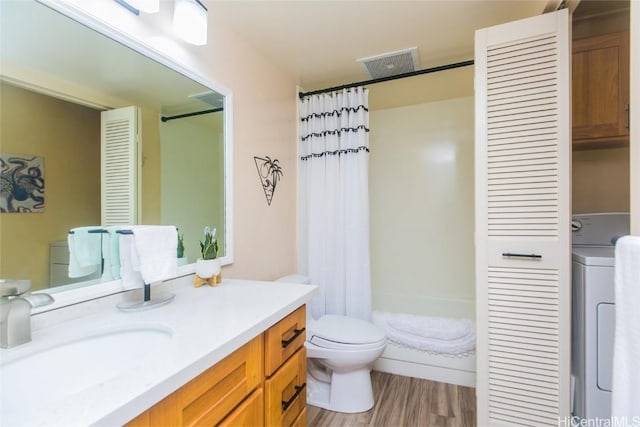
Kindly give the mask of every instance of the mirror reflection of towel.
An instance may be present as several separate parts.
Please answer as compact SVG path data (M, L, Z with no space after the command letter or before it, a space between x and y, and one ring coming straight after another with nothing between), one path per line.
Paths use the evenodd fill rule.
M104 262L104 267L102 277L103 281L120 279L120 271L119 236L116 232L120 227L114 226L104 227L105 234L103 234L102 243L102 250Z
M69 259L69 278L83 277L96 272L101 268L102 260L102 248L101 233L90 233L91 230L99 230L101 227L90 226L86 227L81 227L73 228L68 235Z

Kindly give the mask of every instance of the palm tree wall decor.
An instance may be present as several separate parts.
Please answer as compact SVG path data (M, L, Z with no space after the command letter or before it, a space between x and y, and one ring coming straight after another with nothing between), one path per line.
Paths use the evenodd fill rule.
M279 179L284 175L278 159L271 159L268 155L263 158L254 156L254 159L262 187L263 188L268 205L270 206Z

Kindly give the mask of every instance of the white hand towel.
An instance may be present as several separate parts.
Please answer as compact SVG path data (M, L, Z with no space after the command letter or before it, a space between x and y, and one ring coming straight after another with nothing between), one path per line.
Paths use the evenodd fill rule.
M81 227L73 228L68 235L69 259L69 277L72 278L82 277L94 273L100 269L102 262L102 254L101 233L91 233L88 231L99 229L99 227L93 226L88 227Z
M122 282L122 289L127 290L141 288L145 285L139 270L140 270L138 256L135 247L134 234L118 234L119 238L120 275Z
M616 325L615 332L612 389L612 418L618 422L623 422L631 423L635 420L640 420L640 236L624 236L617 241L615 252L615 319Z
M173 226L137 226L131 228L134 235L135 248L139 262L139 270L145 283L151 283L174 277L177 271L177 229Z

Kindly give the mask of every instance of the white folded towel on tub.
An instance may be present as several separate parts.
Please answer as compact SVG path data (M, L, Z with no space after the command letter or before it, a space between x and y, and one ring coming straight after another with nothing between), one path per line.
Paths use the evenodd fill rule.
M421 316L401 313L374 312L372 314L372 322L382 328L385 332L389 341L402 346L433 353L457 355L466 354L475 349L475 342L476 338L474 322L468 319L460 319L440 317Z
M445 340L451 340L467 336L475 332L474 322L468 319L461 319L442 317L425 316L401 313L374 312L374 316L378 317L380 321L388 324L391 328L404 333L421 337Z
M640 236L626 236L619 239L616 244L615 255L615 331L612 386L612 417L616 420L626 420L629 424L636 420L640 420L640 289Z

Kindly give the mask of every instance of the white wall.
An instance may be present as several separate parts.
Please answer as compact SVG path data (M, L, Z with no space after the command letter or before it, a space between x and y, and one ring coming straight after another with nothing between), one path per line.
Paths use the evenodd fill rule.
M474 106L472 96L375 111L370 112L370 187L372 284L374 309L378 310L455 317L475 317L474 233Z
M630 45L631 59L631 67L630 74L631 78L630 89L631 97L630 101L631 105L630 113L631 133L630 151L631 179L631 232L636 235L640 235L640 131L637 129L640 124L640 29L640 3L633 1L631 3Z
M219 256L224 256L223 246L224 236L224 141L222 130L222 112L169 121L160 124L161 152L161 224L175 224L184 237L185 255L191 263L200 257L199 242L203 237L203 230L206 225L217 230L216 236L221 244Z

